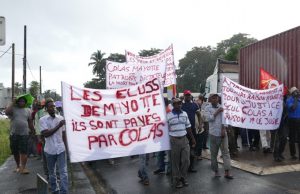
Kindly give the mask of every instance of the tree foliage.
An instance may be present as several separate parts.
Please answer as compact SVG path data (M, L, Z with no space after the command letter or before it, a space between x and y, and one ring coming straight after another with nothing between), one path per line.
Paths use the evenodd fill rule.
M215 50L213 49L209 46L205 47L196 47L192 48L192 50L187 52L184 58L180 59L179 62L179 68L176 72L177 76L177 88L178 92L183 92L183 90L188 89L194 92L202 92L204 91L205 83L206 78L213 72L215 61L216 61Z
M92 54L90 58L90 60L93 60L88 65L93 67L92 71L96 78L94 78L90 81L86 81L88 82L84 83L84 87L88 88L99 89L105 89L106 87L106 60L117 62L126 62L125 55L117 53L113 53L108 56L110 57L104 58L105 53L103 53L99 50L98 50Z
M140 55L138 56L146 57L155 55L161 52L162 50L163 49L152 48L149 50L141 50L138 54Z
M245 46L253 43L257 41L257 39L253 38L248 38L249 34L241 33L240 33L233 35L231 38L224 40L217 44L217 56L220 58L227 59L225 60L237 61L238 53L239 49Z
M45 91L44 91L43 95L45 99L50 98L51 98L55 101L61 101L62 98L61 97L58 93L57 94L55 90L47 90Z
M30 82L30 84L29 91L31 95L35 98L37 98L37 97L39 93L40 86L39 82L35 81L34 81Z
M17 96L21 94L22 92L22 84L18 82L15 82L14 86L14 90L15 96Z
M239 49L242 47L257 41L255 38L248 38L248 34L239 33L234 35L230 38L222 41L218 43L216 49L209 46L205 47L195 47L190 51L186 53L185 57L179 60L179 69L176 71L177 75L177 84L178 92L182 92L183 90L188 89L194 92L199 92L203 93L205 88L205 84L207 77L212 74L218 57L231 61L236 61L238 56Z

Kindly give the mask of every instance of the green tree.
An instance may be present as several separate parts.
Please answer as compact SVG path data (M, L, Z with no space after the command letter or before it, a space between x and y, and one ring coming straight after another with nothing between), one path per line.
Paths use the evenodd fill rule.
M94 78L90 81L88 81L84 83L84 87L86 88L99 89L103 88L100 83L99 80L100 79Z
M176 72L177 76L177 88L178 92L182 92L187 89L188 89L194 92L204 92L205 82L208 76L212 73L217 59L215 50L209 46L205 47L195 47L190 51L186 53L185 57L179 60L179 68Z
M117 62L122 63L126 62L126 60L125 55L117 53L114 53L110 54L110 55L106 60Z
M161 52L162 50L163 49L152 48L149 50L140 50L139 54L138 52L139 56L146 57L155 55Z
M15 96L17 96L21 94L22 92L22 84L18 82L15 82L14 86L14 90Z
M45 91L44 91L43 95L45 99L50 98L51 98L55 101L61 101L62 98L61 97L58 93L57 94L55 90L47 90Z
M91 81L86 81L88 82L84 83L84 87L88 88L101 89L105 89L106 87L106 60L117 62L119 62L121 63L126 61L125 56L125 55L117 53L113 53L108 56L110 57L104 58L105 53L103 53L99 50L96 51L98 52L95 52L92 54L90 59L93 61L89 63L89 67L91 64L93 67L93 74L97 76L97 77L92 79Z
M35 81L34 81L30 82L30 84L29 91L31 95L35 98L37 98L38 94L39 94L39 90L40 86L39 82Z
M218 58L222 58L227 60L236 61L238 61L237 60L239 49L247 45L257 42L257 39L253 38L248 38L249 34L243 33L240 33L233 35L231 38L224 40L217 44L217 51L216 51Z
M105 61L104 57L105 53L102 53L101 50L98 50L92 54L90 58L91 61L93 61L89 63L88 66L92 66L92 73L98 77L98 78L105 77L105 75L103 73L103 69L105 69Z

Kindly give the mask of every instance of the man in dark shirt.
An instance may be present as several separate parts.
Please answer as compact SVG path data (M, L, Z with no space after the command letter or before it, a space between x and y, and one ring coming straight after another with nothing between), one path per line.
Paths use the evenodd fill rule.
M194 101L193 103L191 92L190 90L185 90L184 93L184 102L182 105L182 110L186 112L188 116L189 120L191 124L191 129L194 137L196 137L195 120L196 111L200 109L199 108L198 106ZM188 169L188 172L197 172L194 168L194 161L195 157L194 148L191 146L190 145L191 150L190 151L190 165ZM190 138L189 137L189 141L191 145L191 142Z
M296 143L298 143L298 153L300 159L300 142L299 144L300 136L300 93L297 87L292 87L289 91L291 95L292 96L288 97L286 104L288 113L289 131L289 143L291 158L293 159L297 159L296 154L295 142Z

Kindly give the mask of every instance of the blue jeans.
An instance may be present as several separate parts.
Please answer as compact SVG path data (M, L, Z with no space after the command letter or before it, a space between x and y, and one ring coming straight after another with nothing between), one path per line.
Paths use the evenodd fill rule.
M67 167L65 151L61 153L56 155L52 155L45 152L47 163L48 170L49 174L49 180L51 188L51 191L54 193L67 194L68 192L68 178ZM58 168L60 176L60 189L58 189L57 179L55 171L55 166L58 165Z
M139 168L138 175L143 181L145 180L149 180L148 173L149 156L148 154L147 154L141 154L143 155L139 155Z
M165 160L164 162L165 156L165 151L160 151L159 153L158 151L157 161L157 165L159 169L165 171Z

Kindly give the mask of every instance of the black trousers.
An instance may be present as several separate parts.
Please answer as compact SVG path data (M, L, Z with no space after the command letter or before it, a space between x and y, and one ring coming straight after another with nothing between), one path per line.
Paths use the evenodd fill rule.
M289 124L289 142L290 152L291 156L295 156L296 154L296 150L295 143L298 143L298 153L300 158L300 151L299 153L300 147L300 142L299 144L300 136L300 119L295 119L289 118L288 122Z
M250 147L254 147L259 148L259 144L260 138L259 130L248 129L248 135Z
M275 134L274 149L273 155L274 159L276 159L283 155L283 151L284 152L287 141L288 131L287 125L282 125L284 126L279 126L281 127L277 129Z

